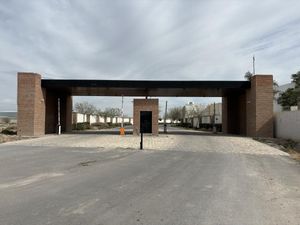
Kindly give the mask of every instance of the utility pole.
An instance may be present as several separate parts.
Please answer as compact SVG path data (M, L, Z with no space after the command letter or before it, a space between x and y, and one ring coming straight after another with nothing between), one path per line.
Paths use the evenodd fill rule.
M255 74L255 55L253 55L253 77Z
M122 118L121 122L120 135L125 135L124 122L124 97L122 94L122 103L121 114Z
M121 111L122 119L121 126L123 129L124 125L124 97L122 94L122 107Z
M214 106L213 119L213 133L216 133L216 129L215 120L215 113L216 115L215 108L215 103L214 101Z
M168 101L166 101L165 108L164 122L164 133L167 133L167 122L166 124L167 116L167 105Z

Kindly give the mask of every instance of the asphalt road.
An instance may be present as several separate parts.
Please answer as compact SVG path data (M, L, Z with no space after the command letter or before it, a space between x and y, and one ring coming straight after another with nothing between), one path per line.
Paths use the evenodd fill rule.
M177 150L158 151L152 150L109 150L93 148L87 148L38 146L0 145L0 225L44 225L48 224L73 225L85 224L94 225L169 224L196 225L201 224L210 225L285 224L300 224L300 164L287 156L266 154L247 154L216 151L209 152L205 151L194 152L188 151L188 146L181 151ZM205 143L213 149L221 146L213 143Z

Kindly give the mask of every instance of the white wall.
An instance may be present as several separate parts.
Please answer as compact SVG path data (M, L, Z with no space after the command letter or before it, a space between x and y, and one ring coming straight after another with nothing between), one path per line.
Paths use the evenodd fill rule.
M77 123L87 122L87 115L78 113L72 113L74 114L72 115L77 117ZM116 118L112 118L112 121L110 117L107 117L106 121L107 123L109 122L116 123L120 123L122 122L122 118L120 117ZM90 124L98 122L97 121L97 116L93 115L90 115ZM126 117L128 118L124 118L124 123L133 123L133 120L134 119ZM100 123L104 123L105 122L105 118L103 117L99 117L99 121Z
M90 116L90 124L98 122L97 121L97 116L91 115Z
M300 112L299 110L297 111L284 111L276 114L275 117L275 136L278 137L282 138L295 140L300 141Z
M85 122L86 120L86 118L84 114L77 113L75 114L77 117L77 123Z

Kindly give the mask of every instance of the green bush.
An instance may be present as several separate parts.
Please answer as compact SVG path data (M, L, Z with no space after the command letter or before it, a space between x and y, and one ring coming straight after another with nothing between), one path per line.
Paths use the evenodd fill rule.
M176 126L181 127L188 128L192 128L192 124L190 123L180 123L176 124Z
M97 122L99 123L94 123L90 126L95 127L98 129L103 129L110 128L110 127L107 123L103 123Z
M83 122L81 123L73 124L73 129L76 130L84 130L92 128L91 127L89 123L90 122Z
M2 134L9 135L16 135L17 134L17 130L16 126L10 126L6 128L1 131Z

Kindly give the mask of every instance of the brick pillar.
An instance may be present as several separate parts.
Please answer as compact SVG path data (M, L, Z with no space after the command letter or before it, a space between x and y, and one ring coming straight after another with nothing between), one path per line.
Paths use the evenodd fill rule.
M143 111L152 111L152 134L154 135L158 135L159 128L158 123L159 112L158 105L158 99L134 99L133 116L133 134L135 135L139 135L140 133L140 112Z
M251 80L251 89L247 90L246 96L247 102L246 107L247 111L246 120L246 125L247 131L246 129L247 136L273 137L273 75L254 75Z
M18 113L17 124L18 128L17 131L18 135L25 136L39 136L45 134L45 91L42 90L41 83L41 75L33 73L18 73L18 78L17 109Z

